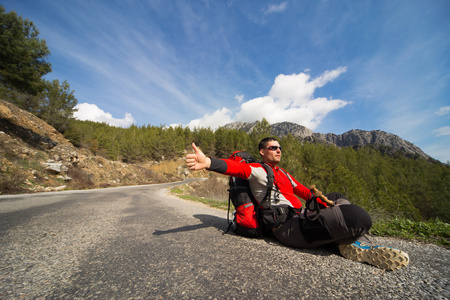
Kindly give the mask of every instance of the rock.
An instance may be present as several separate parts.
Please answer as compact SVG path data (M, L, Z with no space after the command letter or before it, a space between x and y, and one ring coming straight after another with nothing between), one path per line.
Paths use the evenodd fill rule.
M414 157L417 156L426 159L431 158L418 147L411 143L401 138L396 135L379 130L368 131L360 130L351 130L342 134L343 135L313 133L313 136L316 140L329 142L341 147L361 147L367 145L381 146L390 147L387 151L388 154L392 154L395 152L400 152L410 157Z
M5 104L0 103L0 118L9 119L13 118L12 117L12 113L10 109L4 105Z
M68 168L61 163L50 163L46 162L48 163L42 163L43 166L45 166L45 169L53 172L56 174L57 174L69 171L68 170Z
M65 190L67 186L65 185L64 185L57 187L53 188L54 191L60 191Z
M65 190L67 186L65 185L61 185L63 186L55 187L48 187L44 188L44 191L47 192L57 191L61 191Z
M281 123L277 123L273 125L274 127L272 131L273 134L277 136L285 136L291 133L294 137L303 139L313 135L314 133L313 131L306 127L298 124L287 122L283 122Z
M57 178L61 179L65 181L69 181L73 179L69 176L65 175L59 175Z

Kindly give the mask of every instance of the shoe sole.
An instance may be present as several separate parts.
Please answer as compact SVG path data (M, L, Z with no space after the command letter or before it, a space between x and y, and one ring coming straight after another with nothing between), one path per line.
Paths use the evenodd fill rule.
M368 249L363 249L355 246L342 244L339 247L340 253L345 257L351 260L360 262L364 262L386 270L394 270L399 269L405 267L409 264L409 258L408 254L400 250L392 248L383 247L379 247Z

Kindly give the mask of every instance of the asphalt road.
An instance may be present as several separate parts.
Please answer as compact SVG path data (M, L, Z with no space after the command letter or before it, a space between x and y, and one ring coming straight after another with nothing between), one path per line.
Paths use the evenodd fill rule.
M249 239L230 234L222 235L227 226L226 211L211 208L199 203L182 200L167 194L167 188L180 183L167 184L14 196L0 196L0 299L260 299L329 299L333 298L356 299L449 299L449 251L440 247L390 239L375 239L389 245L410 252L411 264L406 268L388 273L369 265L350 261L340 256L334 246L307 250L287 248L270 239Z

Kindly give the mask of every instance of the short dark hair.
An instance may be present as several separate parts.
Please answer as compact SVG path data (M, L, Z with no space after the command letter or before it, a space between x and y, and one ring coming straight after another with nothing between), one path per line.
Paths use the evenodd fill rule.
M263 139L262 139L259 144L258 149L258 150L265 149L267 147L268 143L272 141L277 141L278 143L278 140L276 138L272 137L267 137Z

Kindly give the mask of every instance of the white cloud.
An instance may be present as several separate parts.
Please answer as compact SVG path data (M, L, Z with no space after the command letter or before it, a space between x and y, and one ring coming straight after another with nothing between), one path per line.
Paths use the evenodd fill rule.
M315 87L322 87L327 83L332 81L341 75L341 74L346 72L347 71L347 67L343 67L341 66L334 70L328 70L326 71L320 76L313 81Z
M319 125L326 115L351 103L340 99L314 98L314 94L315 90L332 81L346 71L346 67L339 67L339 68L325 72L313 80L309 74L303 73L288 75L281 74L276 77L274 83L267 96L255 98L242 103L238 109L233 119L231 109L223 108L215 112L211 115L206 115L202 118L191 121L188 125L190 127L210 127L214 129L218 127L234 121L239 121L252 122L265 118L270 124L286 121L303 125L313 130ZM243 99L243 95L234 97L239 100Z
M442 107L435 113L439 116L442 116L450 113L450 106L445 106L447 107Z
M443 136L450 135L450 126L443 126L445 127L441 127L433 131L437 137Z
M338 69L325 72L317 78L310 80L310 75L305 73L287 75L281 74L277 76L268 96L253 99L242 104L239 111L236 115L236 121L250 121L261 120L264 116L270 124L278 122L288 121L303 125L311 129L315 129L326 115L332 111L343 107L351 103L349 102L337 99L333 100L324 98L314 98L314 91L318 88L322 87L327 83L333 80L346 71L346 67L339 67Z
M265 15L269 14L282 12L286 10L287 6L287 2L284 2L278 5L269 5L268 9L264 12Z
M201 118L190 121L190 123L186 125L191 128L198 127L202 127L206 128L210 127L214 129L218 127L232 122L232 120L230 116L231 111L228 109L224 107L223 109L217 110L211 115L207 114Z
M236 95L235 98L240 104L244 99L244 95L242 94L240 95Z
M125 113L124 118L120 119L113 118L111 114L106 112L99 108L94 104L85 103L81 103L75 107L78 111L74 112L74 117L79 120L88 120L96 122L106 123L113 126L122 127L126 128L130 126L136 122L130 113Z

